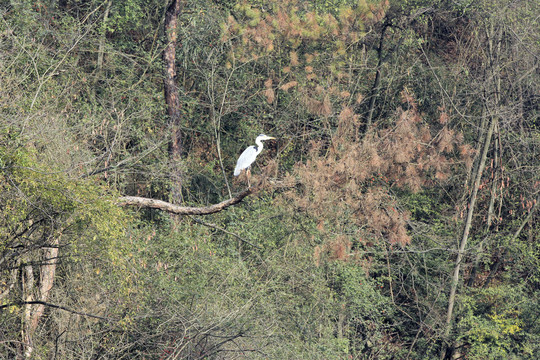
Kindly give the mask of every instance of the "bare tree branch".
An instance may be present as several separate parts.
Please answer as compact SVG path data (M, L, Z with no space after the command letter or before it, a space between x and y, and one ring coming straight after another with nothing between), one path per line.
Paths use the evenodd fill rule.
M0 305L0 310L6 308L13 306L32 305L36 304L50 307L70 312L77 315L89 317L107 321L118 321L117 319L104 317L83 312L73 310L66 307L42 301L22 301L6 304Z
M256 191L259 187L250 187L232 198L216 204L205 207L190 207L177 205L164 201L155 199L132 196L128 196L120 197L116 203L120 206L136 206L144 208L154 208L178 215L206 215L215 213L223 210L228 207L239 203L246 197Z

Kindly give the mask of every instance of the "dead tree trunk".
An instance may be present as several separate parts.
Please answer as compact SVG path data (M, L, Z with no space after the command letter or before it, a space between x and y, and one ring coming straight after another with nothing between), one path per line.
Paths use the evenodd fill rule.
M32 257L29 255L25 261L29 264L25 266L21 275L23 296L22 301L24 304L24 317L22 329L22 336L24 347L24 358L28 359L32 358L34 347L33 342L33 338L44 312L46 303L49 297L50 291L53 287L57 264L59 237L57 237L51 245L51 247L43 247L43 257L39 266L39 284L36 284L34 269L34 265L32 265Z
M21 269L21 280L22 302L30 302L34 300L34 294L35 278L30 256L29 255L24 258L24 262L28 264ZM24 308L24 315L21 330L21 335L23 347L23 357L26 359L30 359L33 352L33 337L30 328L32 313L32 304L27 304Z
M50 291L53 287L56 270L59 247L58 249L59 238L56 238L52 247L44 249L43 263L40 267L39 301L44 302L48 300ZM44 312L45 305L39 303L33 311L30 324L30 330L32 334L34 333Z

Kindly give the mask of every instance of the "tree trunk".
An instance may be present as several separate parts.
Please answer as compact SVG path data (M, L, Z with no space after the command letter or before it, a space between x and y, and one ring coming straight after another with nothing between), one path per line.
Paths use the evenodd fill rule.
M49 297L50 290L52 289L57 265L59 237L57 237L51 247L44 249L42 263L39 270L40 277L39 282L39 286L36 285L31 256L24 260L30 265L24 266L22 277L22 289L23 295L22 302L26 303L25 307L23 324L22 329L22 337L24 345L24 358L28 359L32 358L33 348L33 337L35 332L44 313L45 304L34 304L38 302L46 303Z
M495 134L493 150L493 158L492 179L490 193L490 200L489 204L485 230L485 238L480 242L471 272L470 276L467 282L467 286L473 286L476 280L476 278L481 259L483 255L484 247L485 242L488 240L494 216L497 185L496 172L500 167L501 161L500 162L501 157L498 150L499 145L497 133L498 133L498 124L495 125Z
M59 238L56 238L51 248L46 248L44 251L43 263L40 267L39 301L46 302L48 301L50 291L53 286L57 263ZM32 314L30 325L31 334L33 334L37 328L39 321L44 313L45 305L41 304L38 304Z
M489 75L484 87L485 97L484 107L489 120L489 128L484 138L482 150L474 173L472 177L473 184L468 206L467 216L462 234L452 277L445 324L444 341L441 351L440 358L444 359L446 355L449 337L452 327L453 312L455 304L455 300L459 279L461 264L468 241L479 188L486 163L488 152L497 122L498 110L500 103L500 69L498 59L498 55L500 52L500 32L497 33L496 50L494 44L495 28L492 21L485 29L488 48L487 51L489 63L486 71Z
M462 235L451 282L451 288L448 302L448 306L445 327L445 332L444 337L447 338L449 336L452 324L453 313L457 288L459 281L459 276L461 264L467 244L476 202L478 191L486 161L488 152L496 121L495 119L491 119L491 123L485 138L479 164L478 169L474 177L474 183L471 196L468 205L468 211ZM446 356L446 348L444 345L441 354L441 360Z
M97 66L98 71L101 71L103 66L104 49L107 31L105 27L107 23L111 6L112 4L112 0L108 0L103 17L103 30L102 28L103 33L101 34L98 51Z
M379 95L380 85L381 69L383 61L383 49L384 37L387 29L389 25L386 22L383 26L380 37L379 44L377 51L378 61L376 69L375 79L371 91L368 112L366 123L366 127L365 132L368 132L372 125L376 99Z
M24 316L22 320L21 335L23 346L23 355L25 359L30 359L33 351L33 344L30 326L32 314L32 304L26 304L24 308ZM35 283L35 279L32 265L28 265L24 265L21 275L22 285L22 302L30 302L34 300L33 297ZM28 264L31 264L31 260L29 256L26 256L24 262Z
M164 29L165 29L166 45L163 53L163 57L165 69L164 80L164 92L171 131L171 139L169 143L169 155L172 163L171 174L171 178L173 182L171 190L171 197L173 202L177 203L181 202L181 171L179 162L181 157L182 150L182 138L180 128L180 122L181 118L179 93L176 81L176 52L178 37L177 29L178 27L178 17L180 13L182 2L181 0L172 0L166 11Z

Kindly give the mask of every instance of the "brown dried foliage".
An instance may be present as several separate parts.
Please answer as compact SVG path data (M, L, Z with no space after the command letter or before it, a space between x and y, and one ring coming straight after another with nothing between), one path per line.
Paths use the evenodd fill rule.
M280 89L287 92L289 89L299 84L295 81L290 81L281 86Z
M264 84L265 85L265 89L264 94L266 98L268 103L271 104L274 102L275 98L275 93L273 88L272 87L273 82L272 79L267 79Z
M327 258L331 260L348 261L354 254L352 251L352 243L348 237L341 235L334 238L328 242L324 244L315 246L313 255L314 261L317 266L319 265L322 259Z
M287 0L276 0L271 7L260 8L247 2L236 4L235 9L235 16L230 16L223 25L222 41L231 44L230 63L237 61L244 62L261 59L268 59L275 55L283 66L275 76L277 83L295 84L294 89L300 96L296 99L303 99L299 104L305 105L305 109L313 115L324 117L332 115L335 107L331 102L347 101L351 96L360 103L363 97L357 90L350 88L353 81L347 62L357 63L357 54L353 55L357 43L366 33L366 28L382 20L389 5L386 0L370 4L363 3L352 7L342 6L338 15L327 14L318 14L310 3ZM276 90L267 86L260 91L269 104L276 101ZM332 58L319 59L318 50L321 46L325 47L325 53L332 53ZM287 92L292 87L286 85L277 88ZM315 88L322 85L325 89L324 93L317 92ZM282 62L283 54L287 54L288 62Z
M377 239L404 246L411 241L406 229L409 214L400 208L390 191L393 187L405 188L415 192L444 180L450 176L453 165L459 162L468 162L472 152L467 145L462 144L462 136L445 126L435 135L422 119L412 94L404 92L403 101L409 110L398 109L394 125L385 129L369 133L361 140L358 139L359 118L350 107L343 107L337 119L338 127L330 144L325 145L320 142L313 142L307 162L297 164L294 170L297 180L301 185L286 193L287 200L292 200L297 207L309 213L320 221L334 224L355 223L358 228L363 228L363 238ZM346 260L353 247L349 242L345 242L341 239L334 239L318 248L315 254L316 262L325 253L332 259Z

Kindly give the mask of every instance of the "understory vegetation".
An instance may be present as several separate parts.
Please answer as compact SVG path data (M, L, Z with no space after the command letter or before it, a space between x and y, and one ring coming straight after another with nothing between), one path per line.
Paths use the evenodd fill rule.
M197 0L60 0L0 0L0 359L540 359L540 58L540 6L537 1L357 0ZM246 193L246 176L232 177L238 155L262 133L272 136L251 168L252 191ZM189 207L204 209L243 194L235 204L224 203L217 211L181 212ZM149 207L119 200L127 196L163 201Z

